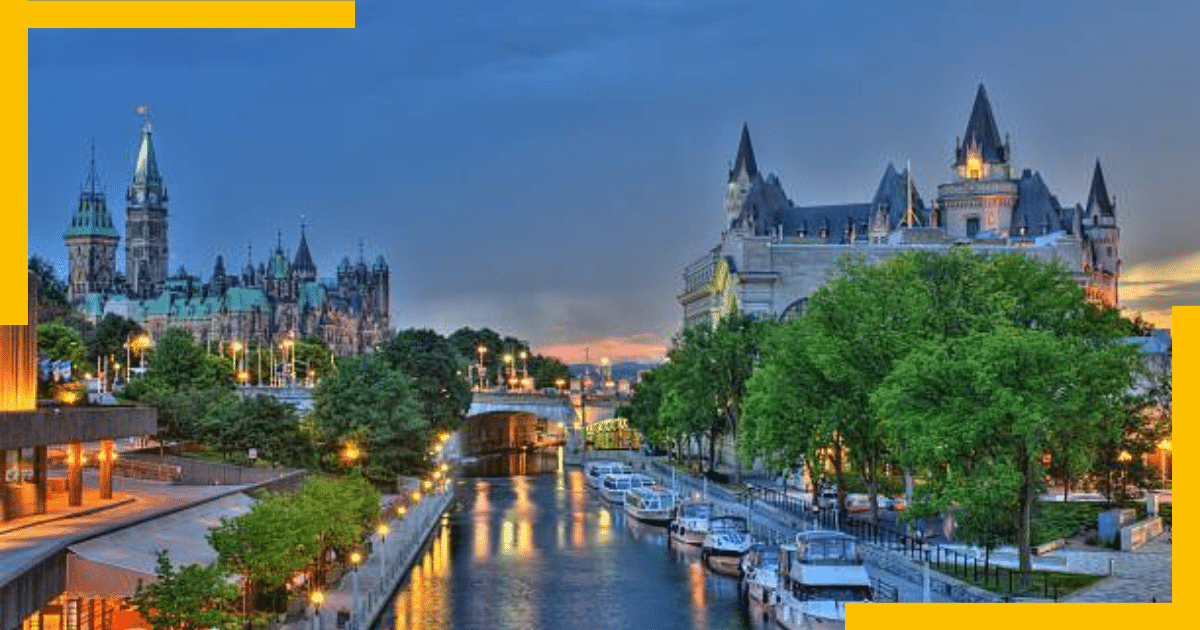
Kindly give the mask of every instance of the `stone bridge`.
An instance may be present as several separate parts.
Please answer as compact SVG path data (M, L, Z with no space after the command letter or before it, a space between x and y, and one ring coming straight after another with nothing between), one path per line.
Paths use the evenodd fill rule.
M476 391L461 430L465 454L479 454L539 446L562 444L582 427L578 395L530 393L481 392ZM587 422L591 423L612 417L617 402L610 398L593 397L589 395L584 404Z

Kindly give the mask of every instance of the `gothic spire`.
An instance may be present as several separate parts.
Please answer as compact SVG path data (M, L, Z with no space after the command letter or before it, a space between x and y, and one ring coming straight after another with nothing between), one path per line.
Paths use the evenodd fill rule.
M1103 216L1114 216L1115 205L1107 190L1104 178L1099 160L1097 159L1095 165L1088 199L1086 207L1089 214L1097 213Z
M969 150L977 145L982 161L989 163L1003 163L1007 161L1006 148L1001 139L984 85L980 82L975 98L971 114L961 144L957 148L956 165L962 165L965 161Z
M156 187L161 186L162 180L157 163L151 137L152 133L150 124L148 120L143 126L135 166L133 181L134 185L141 185L149 187Z
M744 170L748 176L752 178L758 174L757 166L751 143L748 127L748 124L744 122L743 128L741 134L737 156L735 164L733 168L730 172L730 181L735 180L740 172Z
M315 267L306 240L306 226L303 222L301 225L301 236L300 241L293 265L293 269L297 271L312 271L315 275Z

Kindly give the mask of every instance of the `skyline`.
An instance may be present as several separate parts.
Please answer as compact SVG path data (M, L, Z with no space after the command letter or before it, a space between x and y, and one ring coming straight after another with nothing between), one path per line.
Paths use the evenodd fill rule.
M303 214L316 265L327 276L344 254L355 259L361 237L368 260L381 251L391 264L394 327L487 327L530 341L536 351L574 361L584 345L617 359L657 358L683 319L677 302L683 266L720 237L724 178L743 121L748 122L761 168L778 174L796 204L849 202L869 197L887 163L912 163L916 184L926 199L949 176L954 138L963 132L976 84L986 84L1001 132L1010 134L1018 168L1038 169L1065 206L1084 201L1094 159L1103 163L1122 231L1122 303L1162 325L1200 283L1200 254L1186 208L1189 133L1196 136L1197 90L1174 76L1190 70L1185 15L1200 16L1196 7L1129 8L1102 4L1089 14L1019 3L1001 10L932 9L884 2L871 23L837 5L766 10L723 20L735 2L585 2L594 24L549 3L538 10L471 6L494 17L493 30L471 30L474 21L433 6L402 14L379 2L361 2L354 31L30 31L30 248L65 273L64 231L86 170L88 140L92 136L114 220L124 235L124 193L139 123L132 106L150 104L159 159L171 196L171 263L207 278L217 253L240 270L248 240L261 261L281 229L285 248L295 248ZM987 37L947 28L908 38L905 26L951 24L972 20L1000 20L1013 31ZM1017 42L1080 32L1095 38L1056 38L1054 55L1012 48ZM771 39L746 37L777 21L798 26L805 37ZM1095 41L1129 41L1129 48L1094 46Z

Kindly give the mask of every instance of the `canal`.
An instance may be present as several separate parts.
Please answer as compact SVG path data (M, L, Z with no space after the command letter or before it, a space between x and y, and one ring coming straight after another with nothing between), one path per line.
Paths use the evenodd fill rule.
M698 549L669 544L666 530L626 518L621 510L608 505L585 485L581 468L563 465L560 451L507 454L486 458L464 470L456 485L458 510L446 515L427 549L395 594L392 604L371 630L513 630L744 629L764 630L770 626L755 618L739 602L737 580L708 572L702 564Z

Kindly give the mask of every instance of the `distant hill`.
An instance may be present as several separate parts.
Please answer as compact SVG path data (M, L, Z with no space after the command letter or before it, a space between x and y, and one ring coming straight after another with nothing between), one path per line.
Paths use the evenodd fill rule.
M658 367L662 362L621 362L612 365L613 380L618 381L625 379L635 383L638 373ZM573 378L578 378L587 370L594 378L601 373L601 366L597 363L592 364L570 364L569 368Z

